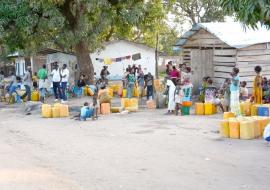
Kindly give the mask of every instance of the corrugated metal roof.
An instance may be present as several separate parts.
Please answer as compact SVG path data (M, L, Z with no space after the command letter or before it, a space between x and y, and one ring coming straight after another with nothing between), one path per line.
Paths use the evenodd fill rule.
M244 25L238 22L221 22L217 23L200 23L193 26L191 30L187 31L179 40L175 45L176 46L182 46L186 43L187 39L197 32L198 30L203 29L214 35L221 40L230 46L238 49L246 47L257 44L270 42L270 30L263 26L258 25L258 29L253 29L249 27L244 27Z

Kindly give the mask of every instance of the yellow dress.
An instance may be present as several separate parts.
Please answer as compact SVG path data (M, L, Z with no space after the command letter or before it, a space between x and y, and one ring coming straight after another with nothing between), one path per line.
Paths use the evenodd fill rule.
M262 87L262 77L259 75L257 75L254 80L253 87L253 91L254 103L258 104L262 104L262 98L263 94ZM259 86L258 84L259 82Z

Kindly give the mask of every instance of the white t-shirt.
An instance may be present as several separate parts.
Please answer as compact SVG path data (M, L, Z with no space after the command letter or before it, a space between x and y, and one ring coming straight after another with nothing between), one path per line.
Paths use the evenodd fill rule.
M60 70L59 69L55 70L57 69L53 69L53 71L51 73L52 77L52 81L55 82L60 82L61 78L60 74Z
M62 76L66 76L62 78L62 82L68 82L69 76L69 70L67 68L63 70L62 69L61 74Z

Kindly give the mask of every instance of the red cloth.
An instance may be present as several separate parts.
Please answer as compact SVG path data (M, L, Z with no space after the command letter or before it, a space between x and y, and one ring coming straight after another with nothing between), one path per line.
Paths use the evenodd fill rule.
M180 78L180 72L177 70L173 70L171 71L170 72L170 77L173 78Z

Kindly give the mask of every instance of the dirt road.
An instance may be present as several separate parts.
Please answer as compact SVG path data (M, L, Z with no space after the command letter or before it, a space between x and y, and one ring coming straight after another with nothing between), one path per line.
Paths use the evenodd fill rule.
M43 119L37 114L27 116L13 108L0 108L0 190L116 190L120 189L129 190L217 190L237 190L241 189L264 190L269 189L270 169L270 148L261 139L248 141L224 139L220 138L217 132L220 115L212 116L191 116L179 117L163 115L164 110L157 110L151 111L143 110L138 113L123 115L115 114L101 118L97 121L80 122L69 119Z

